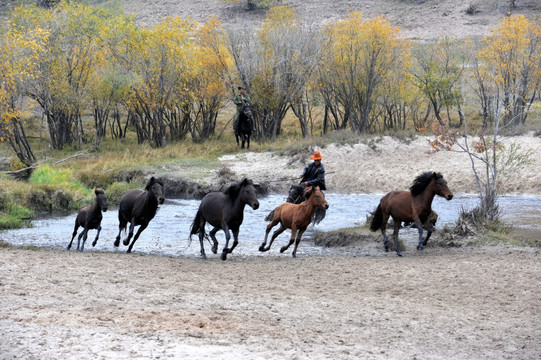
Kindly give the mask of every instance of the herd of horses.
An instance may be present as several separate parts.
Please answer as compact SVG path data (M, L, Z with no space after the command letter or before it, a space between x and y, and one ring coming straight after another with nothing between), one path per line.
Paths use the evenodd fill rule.
M430 221L432 199L437 195L449 200L453 199L453 194L449 189L446 181L440 173L432 172L425 172L416 177L408 191L392 191L384 196L374 212L369 226L372 231L380 230L384 239L385 250L389 252L389 243L386 233L387 220L391 217L394 223L393 237L397 255L401 256L398 240L398 234L402 223L414 223L419 233L419 243L417 249L422 251L433 231L433 226ZM206 258L204 242L209 236L212 241L211 251L216 255L218 250L218 242L215 235L221 229L225 234L226 242L221 255L221 260L227 260L227 254L232 252L238 244L239 229L243 221L244 209L246 204L255 210L260 207L253 181L246 178L241 181L233 184L222 192L210 192L202 200L190 229L190 236L198 234L201 250L201 258ZM269 222L266 228L264 240L258 249L262 252L269 251L274 240L287 229L291 230L290 242L280 249L281 254L294 244L292 256L296 257L297 248L306 229L311 222L317 209L328 209L329 205L319 187L307 187L304 193L305 200L299 204L283 203L270 212L264 219ZM115 248L119 246L122 232L129 226L128 236L123 240L123 245L128 246L127 253L131 252L134 244L156 214L158 208L164 201L164 184L153 177L148 182L144 190L138 189L128 191L121 199L118 210L119 232L114 243ZM97 188L93 205L83 206L78 212L72 237L67 249L70 249L79 227L84 229L78 237L77 250L83 251L89 229L97 229L97 234L91 246L96 245L101 229L102 212L108 210L104 191ZM273 234L267 246L267 239L270 232L277 223L281 225ZM207 222L212 228L208 234L205 230ZM427 229L427 236L423 241L423 229ZM133 234L135 226L140 226L135 236ZM230 248L231 231L234 239Z

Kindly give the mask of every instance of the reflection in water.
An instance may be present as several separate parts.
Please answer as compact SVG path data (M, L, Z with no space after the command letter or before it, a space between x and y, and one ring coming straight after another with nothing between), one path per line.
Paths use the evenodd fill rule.
M198 236L193 236L190 244L189 237L190 227L200 202L199 200L180 200L172 199L165 202L136 243L133 252L177 256L200 256ZM335 194L327 193L326 198L330 206L325 219L315 227L310 226L304 235L298 250L298 254L316 254L334 251L333 250L314 246L313 242L308 240L316 231L326 231L365 224L367 214L378 205L382 194ZM0 239L14 245L31 245L41 247L65 248L71 239L76 213L69 216L35 220L32 228L4 231L0 231ZM269 256L258 251L258 247L262 243L267 223L263 218L273 209L284 201L284 195L271 195L260 200L260 208L255 211L246 205L244 221L240 229L239 244L231 256ZM503 196L498 199L504 219L515 227L522 227L541 233L541 225L539 221L541 213L541 197L533 196ZM439 214L436 232L444 226L453 224L462 208L471 209L478 204L478 198L473 195L457 195L450 202L436 196L431 207ZM116 250L112 244L118 232L117 209L111 209L104 214L101 234L96 247L92 248L91 243L95 237L97 230L91 230L85 245L85 251L125 251L128 248L122 245ZM279 248L287 242L291 233L287 230L277 238L270 254L279 255ZM209 257L218 257L226 241L221 230L217 235L219 246L218 255L211 254L209 243L204 244ZM405 229L400 232L401 237L416 239L417 229ZM291 255L289 250L286 255Z

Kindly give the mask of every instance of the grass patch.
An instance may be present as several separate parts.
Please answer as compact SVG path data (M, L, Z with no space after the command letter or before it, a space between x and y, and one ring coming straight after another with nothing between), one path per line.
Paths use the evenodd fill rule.
M0 212L0 229L14 229L24 227L30 225L30 221L34 215L34 211L27 208L18 204L10 203L7 207L7 212L5 213Z

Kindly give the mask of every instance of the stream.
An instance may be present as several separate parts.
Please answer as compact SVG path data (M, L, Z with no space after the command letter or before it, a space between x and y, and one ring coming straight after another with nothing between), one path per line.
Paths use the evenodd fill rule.
M199 256L200 248L197 234L192 237L192 241L189 240L190 227L198 208L200 200L167 199L151 222L134 245L133 252L169 256ZM299 246L298 254L317 254L332 253L333 249L316 246L310 239L317 231L327 231L364 224L370 211L374 210L383 194L339 194L327 193L326 198L330 206L325 219L316 226L309 226ZM33 220L32 227L20 229L0 231L0 239L14 245L33 246L47 248L66 248L71 238L76 214L65 216L50 217ZM260 253L258 249L264 238L266 225L264 218L269 212L284 201L283 195L270 195L260 199L260 207L256 211L246 205L243 224L240 229L239 244L230 256L259 256L280 255L279 248L287 243L290 235L289 230L280 235L275 241L269 253ZM514 227L525 228L541 235L541 196L502 196L498 199L504 220ZM456 195L451 202L436 196L431 208L439 214L434 237L443 226L454 224L461 209L473 209L478 203L478 197L474 195ZM117 250L112 244L118 233L117 209L111 207L103 214L102 229L97 245L93 248L91 244L96 235L96 230L90 230L85 246L85 251L124 251L128 248L121 244ZM416 247L417 229L405 229L400 230L400 237L405 238L407 246ZM205 243L205 249L208 257L218 257L225 243L223 232L219 230L217 237L219 244L218 256L210 252L210 244ZM76 236L71 251L75 251L77 242ZM269 236L277 229L278 225L273 228ZM290 256L292 248L285 253ZM392 229L388 229L388 235L392 234ZM122 234L122 240L127 235ZM211 230L207 224L207 231Z

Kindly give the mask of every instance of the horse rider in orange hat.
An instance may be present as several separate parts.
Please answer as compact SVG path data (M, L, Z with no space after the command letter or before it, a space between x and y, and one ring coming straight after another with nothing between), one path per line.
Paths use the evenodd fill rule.
M325 169L321 161L323 157L319 151L315 151L310 157L313 161L304 168L299 185L292 185L289 191L289 194L286 202L296 203L300 203L304 200L302 195L307 186L319 186L321 190L326 190L325 179Z

